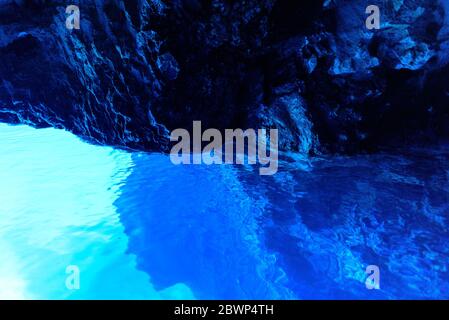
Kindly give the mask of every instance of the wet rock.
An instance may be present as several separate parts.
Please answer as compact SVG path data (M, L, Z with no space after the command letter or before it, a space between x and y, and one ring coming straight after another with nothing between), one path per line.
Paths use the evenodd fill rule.
M0 120L9 123L24 123L37 127L51 126L68 130L91 142L133 149L167 151L169 131L177 127L190 128L193 120L201 120L204 126L221 129L269 126L279 126L282 149L305 153L332 152L350 153L374 150L389 145L436 142L449 136L447 106L449 102L448 67L448 7L445 1L415 0L380 1L381 30L366 30L366 1L316 0L299 1L273 0L231 2L222 0L161 1L157 0L113 0L78 2L81 12L81 30L66 30L65 1L10 0L0 2Z

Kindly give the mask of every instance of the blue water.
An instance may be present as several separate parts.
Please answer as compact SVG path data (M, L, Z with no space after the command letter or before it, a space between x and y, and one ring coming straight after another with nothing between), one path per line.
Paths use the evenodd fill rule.
M67 132L59 130L0 125L0 298L41 299L282 299L449 299L449 148L418 149L367 156L306 159L294 154L281 161L280 172L273 176L259 176L257 168L227 166L174 166L166 155L132 153L87 144ZM365 267L378 264L381 274L380 290L366 290ZM80 290L70 290L65 286L67 265L77 265L80 271Z

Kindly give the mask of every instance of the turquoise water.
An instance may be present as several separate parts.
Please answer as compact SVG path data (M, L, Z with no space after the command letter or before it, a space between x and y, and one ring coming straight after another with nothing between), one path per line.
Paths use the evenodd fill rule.
M0 126L0 298L43 299L215 299L301 299L305 298L374 299L449 298L449 151L444 148L354 157L337 157L309 160L292 154L280 163L279 173L271 177L259 176L257 168L226 166L174 166L166 155L132 153L87 144L65 131L50 129L37 130L24 126ZM364 269L369 265L378 265L381 272L380 290L366 290ZM66 287L66 268L71 264L80 269L80 289L72 291Z
M25 126L0 125L0 285L0 298L37 299L131 298L136 299L151 298L162 298L164 294L155 290L148 275L137 268L135 255L127 253L128 239L114 203L120 195L120 188L133 167L131 155L111 148L94 146L84 143L69 133L53 129L36 130ZM80 268L80 289L72 291L66 288L66 268L70 264ZM184 297L190 294L187 288L181 287L168 290L175 295L179 293Z

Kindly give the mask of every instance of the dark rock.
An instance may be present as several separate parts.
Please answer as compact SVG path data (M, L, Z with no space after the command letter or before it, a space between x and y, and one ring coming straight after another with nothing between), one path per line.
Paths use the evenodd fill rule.
M0 2L0 120L9 123L24 123L35 126L64 128L92 142L134 149L167 151L169 130L180 127L191 128L192 120L201 120L204 127L226 128L270 126L279 128L281 148L305 153L328 152L361 152L391 145L437 142L448 137L449 69L449 8L447 1L419 0L380 1L382 28L368 31L365 27L367 1L315 0L296 1L278 0L249 0L245 1L203 0L180 1L136 0L73 1L81 9L81 30L65 29L65 1L8 0Z

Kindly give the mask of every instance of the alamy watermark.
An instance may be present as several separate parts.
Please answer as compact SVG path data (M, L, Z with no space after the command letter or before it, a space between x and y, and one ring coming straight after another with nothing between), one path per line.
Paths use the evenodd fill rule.
M380 10L378 6L376 5L369 5L366 9L366 14L370 14L369 15L366 20L365 24L367 29L371 30L375 29L376 30L380 29Z
M369 275L365 282L365 284L366 288L370 290L374 289L379 290L380 288L380 268L376 265L370 265L366 267L365 273Z
M173 164L204 164L208 165L215 164L237 164L242 165L246 163L251 165L260 164L259 175L274 175L278 170L278 129L269 129L269 137L267 134L267 129L258 129L257 131L253 129L225 129L224 140L221 132L216 129L208 129L202 132L201 121L193 121L193 126L192 139L188 130L184 129L177 129L172 131L170 138L171 142L178 142L171 148L170 155L170 159ZM203 142L208 143L203 148Z
M376 29L376 30L380 29L380 10L379 6L375 5L370 5L366 7L365 13L369 15L365 21L365 25L368 30ZM68 5L65 11L68 16L67 16L65 24L67 29L72 30L74 29L79 30L80 28L80 8L76 5Z
M79 30L80 28L80 10L78 6L74 5L71 5L67 6L65 11L68 16L67 16L65 24L67 29L72 30L74 29Z
M79 290L80 288L80 270L78 266L74 265L70 265L66 267L66 274L68 275L65 282L66 288L70 290Z

